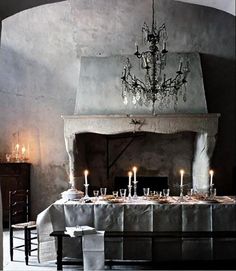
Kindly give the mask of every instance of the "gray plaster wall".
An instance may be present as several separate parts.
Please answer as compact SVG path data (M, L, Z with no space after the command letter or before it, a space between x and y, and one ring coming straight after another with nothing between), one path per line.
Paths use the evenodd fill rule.
M0 59L0 149L2 157L11 150L12 135L19 130L20 136L20 141L30 145L30 161L33 165L31 180L33 213L37 214L60 196L59 193L66 189L68 184L67 166L68 162L64 144L62 115L73 114L74 110L79 77L81 56L100 56L129 55L133 53L135 40L141 45L141 28L145 20L150 25L151 0L129 0L125 1L111 0L71 0L63 2L42 6L21 12L4 20L2 24ZM234 40L235 26L234 17L223 12L208 8L167 0L155 0L157 23L166 22L169 37L168 44L169 52L200 52L205 86L207 103L209 112L218 112L222 114L220 125L217 147L213 158L213 165L217 170L215 183L221 193L231 193L233 184L232 172L235 165L235 111L234 56L235 44Z

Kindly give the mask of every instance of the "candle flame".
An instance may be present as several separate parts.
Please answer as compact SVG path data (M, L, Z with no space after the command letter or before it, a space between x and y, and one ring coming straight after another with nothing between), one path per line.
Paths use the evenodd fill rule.
M210 170L209 173L212 177L214 173L214 171L212 170Z
M134 172L137 172L137 167L134 166L133 169Z
M180 171L181 176L182 174L183 176L185 172L182 168Z
M129 177L132 177L132 171L129 171L128 174Z
M22 150L22 154L25 154L26 150L26 149L23 145Z
M84 175L86 175L87 176L89 172L90 171L86 170L84 171Z

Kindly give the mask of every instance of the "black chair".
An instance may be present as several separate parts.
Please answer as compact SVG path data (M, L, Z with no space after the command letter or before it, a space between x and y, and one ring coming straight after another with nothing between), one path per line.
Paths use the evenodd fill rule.
M25 251L25 262L28 266L28 261L32 251L36 251L37 247L32 249L32 246L37 246L37 243L33 243L32 240L37 239L36 225L36 221L29 221L30 208L29 199L29 190L18 190L14 191L9 191L9 226L10 248L10 257L13 262L13 250ZM24 240L24 243L20 245L14 247L13 240L15 239ZM23 237L17 236L13 233L20 230L23 231Z

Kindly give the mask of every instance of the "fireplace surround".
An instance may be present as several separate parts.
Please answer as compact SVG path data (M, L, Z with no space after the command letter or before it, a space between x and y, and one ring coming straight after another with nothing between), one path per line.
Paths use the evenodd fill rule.
M61 116L64 120L64 133L66 149L69 157L69 167L70 181L72 184L77 176L75 174L75 138L76 134L85 133L93 133L109 135L133 132L147 132L165 134L172 134L180 132L196 132L195 143L195 147L192 168L192 185L195 190L200 191L204 191L208 189L209 185L209 169L210 161L215 145L218 128L218 121L220 114L214 113L209 114L175 114L147 115L81 115ZM81 189L84 187L81 183Z

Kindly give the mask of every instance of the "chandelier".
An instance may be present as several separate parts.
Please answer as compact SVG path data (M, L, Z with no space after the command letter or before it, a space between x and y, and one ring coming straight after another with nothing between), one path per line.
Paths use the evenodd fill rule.
M130 99L134 106L138 104L141 106L143 105L148 106L152 103L152 113L155 114L155 105L157 102L160 109L164 106L170 106L171 103L174 104L175 111L180 96L186 102L186 88L187 78L189 71L189 61L186 61L184 68L183 65L183 58L180 59L179 66L175 76L172 78L168 78L164 72L166 64L167 52L167 48L166 46L168 37L165 24L163 24L158 28L157 28L154 15L154 0L152 2L152 25L151 30L145 22L142 28L143 40L144 44L150 45L147 51L140 52L137 43L136 46L136 51L134 54L140 61L140 66L145 72L143 80L131 74L132 65L129 58L128 58L123 70L121 79L122 85L122 96L124 104L127 105Z

